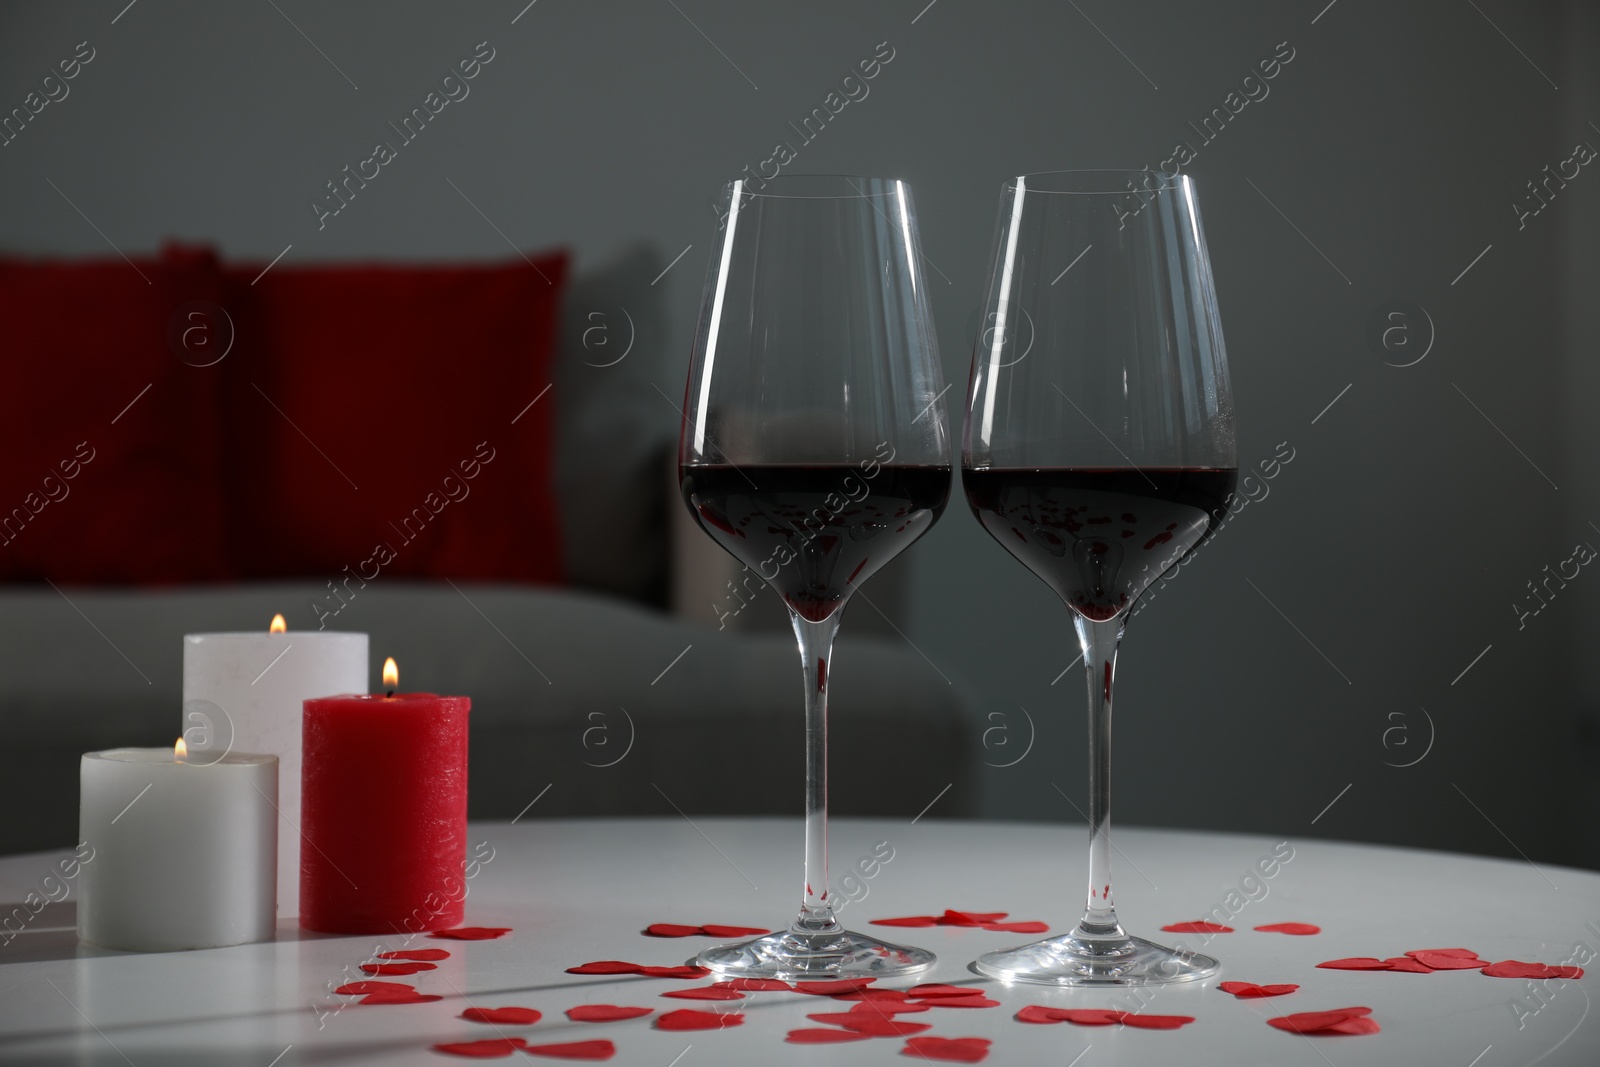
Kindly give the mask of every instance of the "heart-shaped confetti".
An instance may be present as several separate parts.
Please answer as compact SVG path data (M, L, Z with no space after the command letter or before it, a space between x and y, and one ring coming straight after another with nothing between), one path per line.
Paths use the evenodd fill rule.
M939 925L939 919L933 916L909 916L893 918L868 920L871 924L895 927L933 927Z
M997 922L1006 918L1008 913L1004 912L985 913L977 912L967 912L947 909L938 920L942 925L969 926L981 926L987 923Z
M1413 951L1406 954L1408 958L1412 958L1434 970L1461 970L1470 969L1477 970L1483 968L1487 962L1475 957L1468 957L1424 951Z
M882 1001L905 1002L910 998L907 991L903 990L883 988L865 988L833 994L833 999L856 1001Z
M359 995L393 993L416 993L415 987L408 984L403 983L364 980L345 984L334 990L335 994L346 995Z
M827 1028L802 1028L788 1031L786 1042L798 1044L827 1044L858 1041L870 1039L873 1035L856 1031Z
M905 992L907 996L917 999L932 998L983 996L987 991L978 987L964 987L940 983L927 983L913 987Z
M932 1007L943 1008L985 1008L1001 1006L999 1002L982 995L955 997L951 996L926 998L920 1002Z
M431 962L442 960L450 957L450 951L442 949L411 949L378 953L374 958L385 960L407 960Z
M1182 933L1208 933L1217 934L1234 932L1234 928L1206 921L1191 921L1169 924L1160 928L1163 932Z
M1018 1011L1014 1017L1019 1022L1035 1024L1055 1024L1064 1021L1057 1013L1060 1009L1037 1005L1028 1005Z
M712 983L712 988L736 990L746 992L785 991L792 991L793 987L788 982L776 979L756 978L735 978Z
M1499 978L1548 979L1554 978L1575 979L1583 978L1584 970L1580 967L1565 965L1547 965L1542 963L1505 960L1488 965L1481 970L1484 975Z
M870 1010L864 1011L857 1010L848 1012L809 1014L807 1018L824 1024L842 1027L849 1030L874 1036L905 1036L921 1033L932 1028L930 1024L898 1021L875 1013Z
M590 962L566 969L566 973L586 975L612 975L639 974L641 965L624 961L608 960Z
M401 976L410 975L429 970L437 969L436 964L428 962L385 962L381 963L362 963L359 968L364 972L371 975L384 975Z
M639 966L635 973L647 977L682 979L697 979L709 976L712 972L707 968L691 965L680 965L676 966Z
M745 998L744 993L731 989L721 989L713 987L699 987L694 988L671 990L659 994L664 997L696 1000L719 1001L740 1000Z
M657 1029L671 1031L716 1030L741 1025L745 1019L742 1013L721 1013L701 1011L690 1009L681 1009L658 1016L654 1024Z
M581 1005L566 1010L565 1014L573 1021L598 1023L618 1021L642 1017L653 1013L654 1009L646 1007L634 1007L603 1004Z
M1365 1018L1371 1014L1371 1009L1366 1007L1352 1007L1332 1010L1296 1013L1266 1020L1269 1026L1288 1032L1302 1034L1365 1034L1378 1032L1379 1028L1375 1021Z
M1298 984L1284 984L1262 985L1239 981L1226 981L1219 984L1217 988L1240 999L1263 998L1284 995L1295 992L1300 988Z
M1383 961L1386 965L1385 970L1393 972L1408 973L1432 973L1434 969L1421 961L1408 956L1387 958Z
M1294 922L1284 922L1257 926L1252 929L1261 932L1268 932L1299 936L1306 936L1320 934L1321 928L1313 924Z
M406 991L373 993L362 997L358 1004L367 1005L417 1004L436 1002L443 999L442 995L421 994L411 990Z
M429 938L469 941L498 939L511 932L511 928L477 927L460 927L458 928L435 931L428 934Z
M612 1058L616 1052L614 1044L609 1040L600 1039L541 1045L524 1045L522 1050L531 1055L559 1059L600 1061Z
M1121 1022L1125 1012L1105 1009L1047 1009L1053 1017L1054 1021L1064 1021L1079 1025L1096 1026L1111 1025Z
M489 1024L520 1025L530 1025L539 1021L542 1016L538 1010L522 1007L509 1006L492 1008L468 1008L461 1013L460 1018L470 1021Z
M1120 1021L1123 1025L1136 1028L1163 1030L1175 1030L1194 1022L1194 1017L1178 1015L1159 1015L1139 1013L1124 1013Z
M503 1058L524 1049L524 1042L519 1038L502 1039L497 1038L474 1041L436 1044L431 1047L436 1051L455 1056L474 1058Z
M1420 955L1454 956L1466 959L1479 959L1478 954L1473 950L1462 948L1443 948L1441 949L1434 949L1412 950L1405 953L1405 955L1414 957Z
M952 1039L926 1036L908 1038L901 1055L917 1056L927 1060L968 1063L982 1062L987 1056L992 1042L988 1039L968 1037Z
M801 981L794 984L793 991L810 995L828 996L857 991L874 982L873 977L833 980Z
M1352 957L1326 961L1316 964L1317 968L1326 969L1357 970L1389 970L1389 965L1385 960L1369 957Z
M1049 925L1041 921L1022 921L1018 922L992 922L982 924L982 929L993 932L1005 932L1023 934L1030 934L1045 933L1049 931Z
M648 936L668 938L676 938L700 935L702 927L698 926L660 923L650 925L642 932Z
M873 998L872 999L856 1001L855 1011L866 1011L885 1016L901 1014L922 1013L931 1010L932 1001L917 1002ZM847 999L842 996L833 999Z

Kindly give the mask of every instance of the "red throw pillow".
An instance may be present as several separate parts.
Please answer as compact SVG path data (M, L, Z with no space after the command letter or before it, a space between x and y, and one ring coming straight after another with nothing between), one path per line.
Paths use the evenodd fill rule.
M218 580L228 578L220 494L219 367L212 356L225 351L229 332L222 314L223 279L210 250L168 246L160 256L72 261L0 260L0 319L6 333L8 384L0 396L0 581L115 584Z
M252 286L261 265L231 269L240 350L227 364L226 427L231 537L239 570L249 578L314 577L353 590L380 576L559 583L562 569L554 490L553 397L541 394L552 381L555 331L567 260L559 251L528 261L466 266L276 264Z

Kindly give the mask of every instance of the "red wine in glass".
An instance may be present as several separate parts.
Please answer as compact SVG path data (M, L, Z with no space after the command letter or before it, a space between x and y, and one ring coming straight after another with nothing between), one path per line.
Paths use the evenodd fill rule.
M682 467L680 474L683 498L701 528L725 549L761 576L801 618L818 623L833 614L853 589L928 530L944 510L951 489L950 466L880 465L710 465Z
M970 507L987 532L1049 586L1074 610L1091 621L1107 621L1126 609L1153 582L1195 549L1217 526L1236 483L1237 469L1199 468L964 468L963 483Z

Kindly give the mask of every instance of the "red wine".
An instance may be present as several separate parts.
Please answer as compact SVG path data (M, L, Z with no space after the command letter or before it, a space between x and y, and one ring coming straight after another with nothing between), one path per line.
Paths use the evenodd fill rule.
M870 461L862 465L701 465L680 467L681 492L696 521L716 542L761 576L802 618L820 622L837 610L854 588L928 530L946 506L951 488L950 466L883 465Z
M1193 550L1218 523L1237 479L1237 469L1173 468L1055 469L987 468L962 471L967 500L981 524L993 537L1052 588L1074 611L1093 621L1109 620L1127 609L1149 585Z

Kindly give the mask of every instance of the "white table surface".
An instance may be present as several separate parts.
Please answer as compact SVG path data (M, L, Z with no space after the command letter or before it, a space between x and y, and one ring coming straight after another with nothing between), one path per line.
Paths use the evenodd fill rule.
M545 1013L536 1026L503 1028L536 1044L607 1037L618 1046L612 1064L687 1067L711 1064L894 1064L908 1062L896 1037L820 1047L785 1044L786 1030L813 1026L806 1013L849 1009L849 1003L788 993L757 993L736 1004L661 998L663 990L708 983L568 975L564 968L597 959L680 964L710 940L648 938L638 932L650 922L779 926L792 917L801 875L799 820L694 819L473 824L472 842L488 841L495 856L470 883L466 923L514 928L506 938L478 943L417 939L409 947L444 947L453 953L435 970L397 979L445 999L422 1005L350 1006L320 1019L311 1005L336 1005L326 986L368 959L377 938L308 936L285 924L276 943L151 955L105 952L76 944L71 901L46 907L19 936L0 946L0 1064L152 1067L477 1063L432 1052L431 1043L497 1037L496 1028L457 1019L464 1006L522 1005ZM863 927L868 919L960 909L1000 911L1067 930L1082 899L1083 828L924 821L835 820L832 838L835 876L879 841L889 841L895 856L869 883L869 896L841 912L847 924L936 950L940 962L919 980L985 986L1002 1008L940 1009L903 1018L935 1024L932 1036L993 1038L988 1063L1096 1067L1103 1064L1442 1065L1600 1065L1600 1020L1589 1019L1595 973L1556 989L1521 1026L1507 1002L1530 994L1531 983L1465 971L1411 974L1317 970L1315 962L1344 956L1394 956L1410 949L1468 946L1487 958L1563 962L1580 941L1600 951L1600 875L1544 865L1302 840L1290 861L1207 949L1223 963L1218 979L1158 989L1147 1011L1198 1017L1179 1032L1017 1023L1012 1015L1025 1004L1107 1008L1114 992L1000 986L967 970L976 954L1032 938L972 929ZM1118 828L1117 898L1125 926L1149 937L1163 924L1198 918L1223 900L1278 839ZM588 1003L746 1011L745 1025L718 1032L662 1032L647 1018L607 1024L570 1023L564 1009ZM1369 1005L1381 1034L1309 1039L1267 1027L1272 1014ZM39 854L0 859L0 898L8 912L52 870L56 856ZM1225 979L1302 985L1286 997L1240 1002L1214 988ZM1315 922L1324 932L1310 938L1252 932L1250 926L1285 921ZM560 1062L516 1055L508 1063Z

